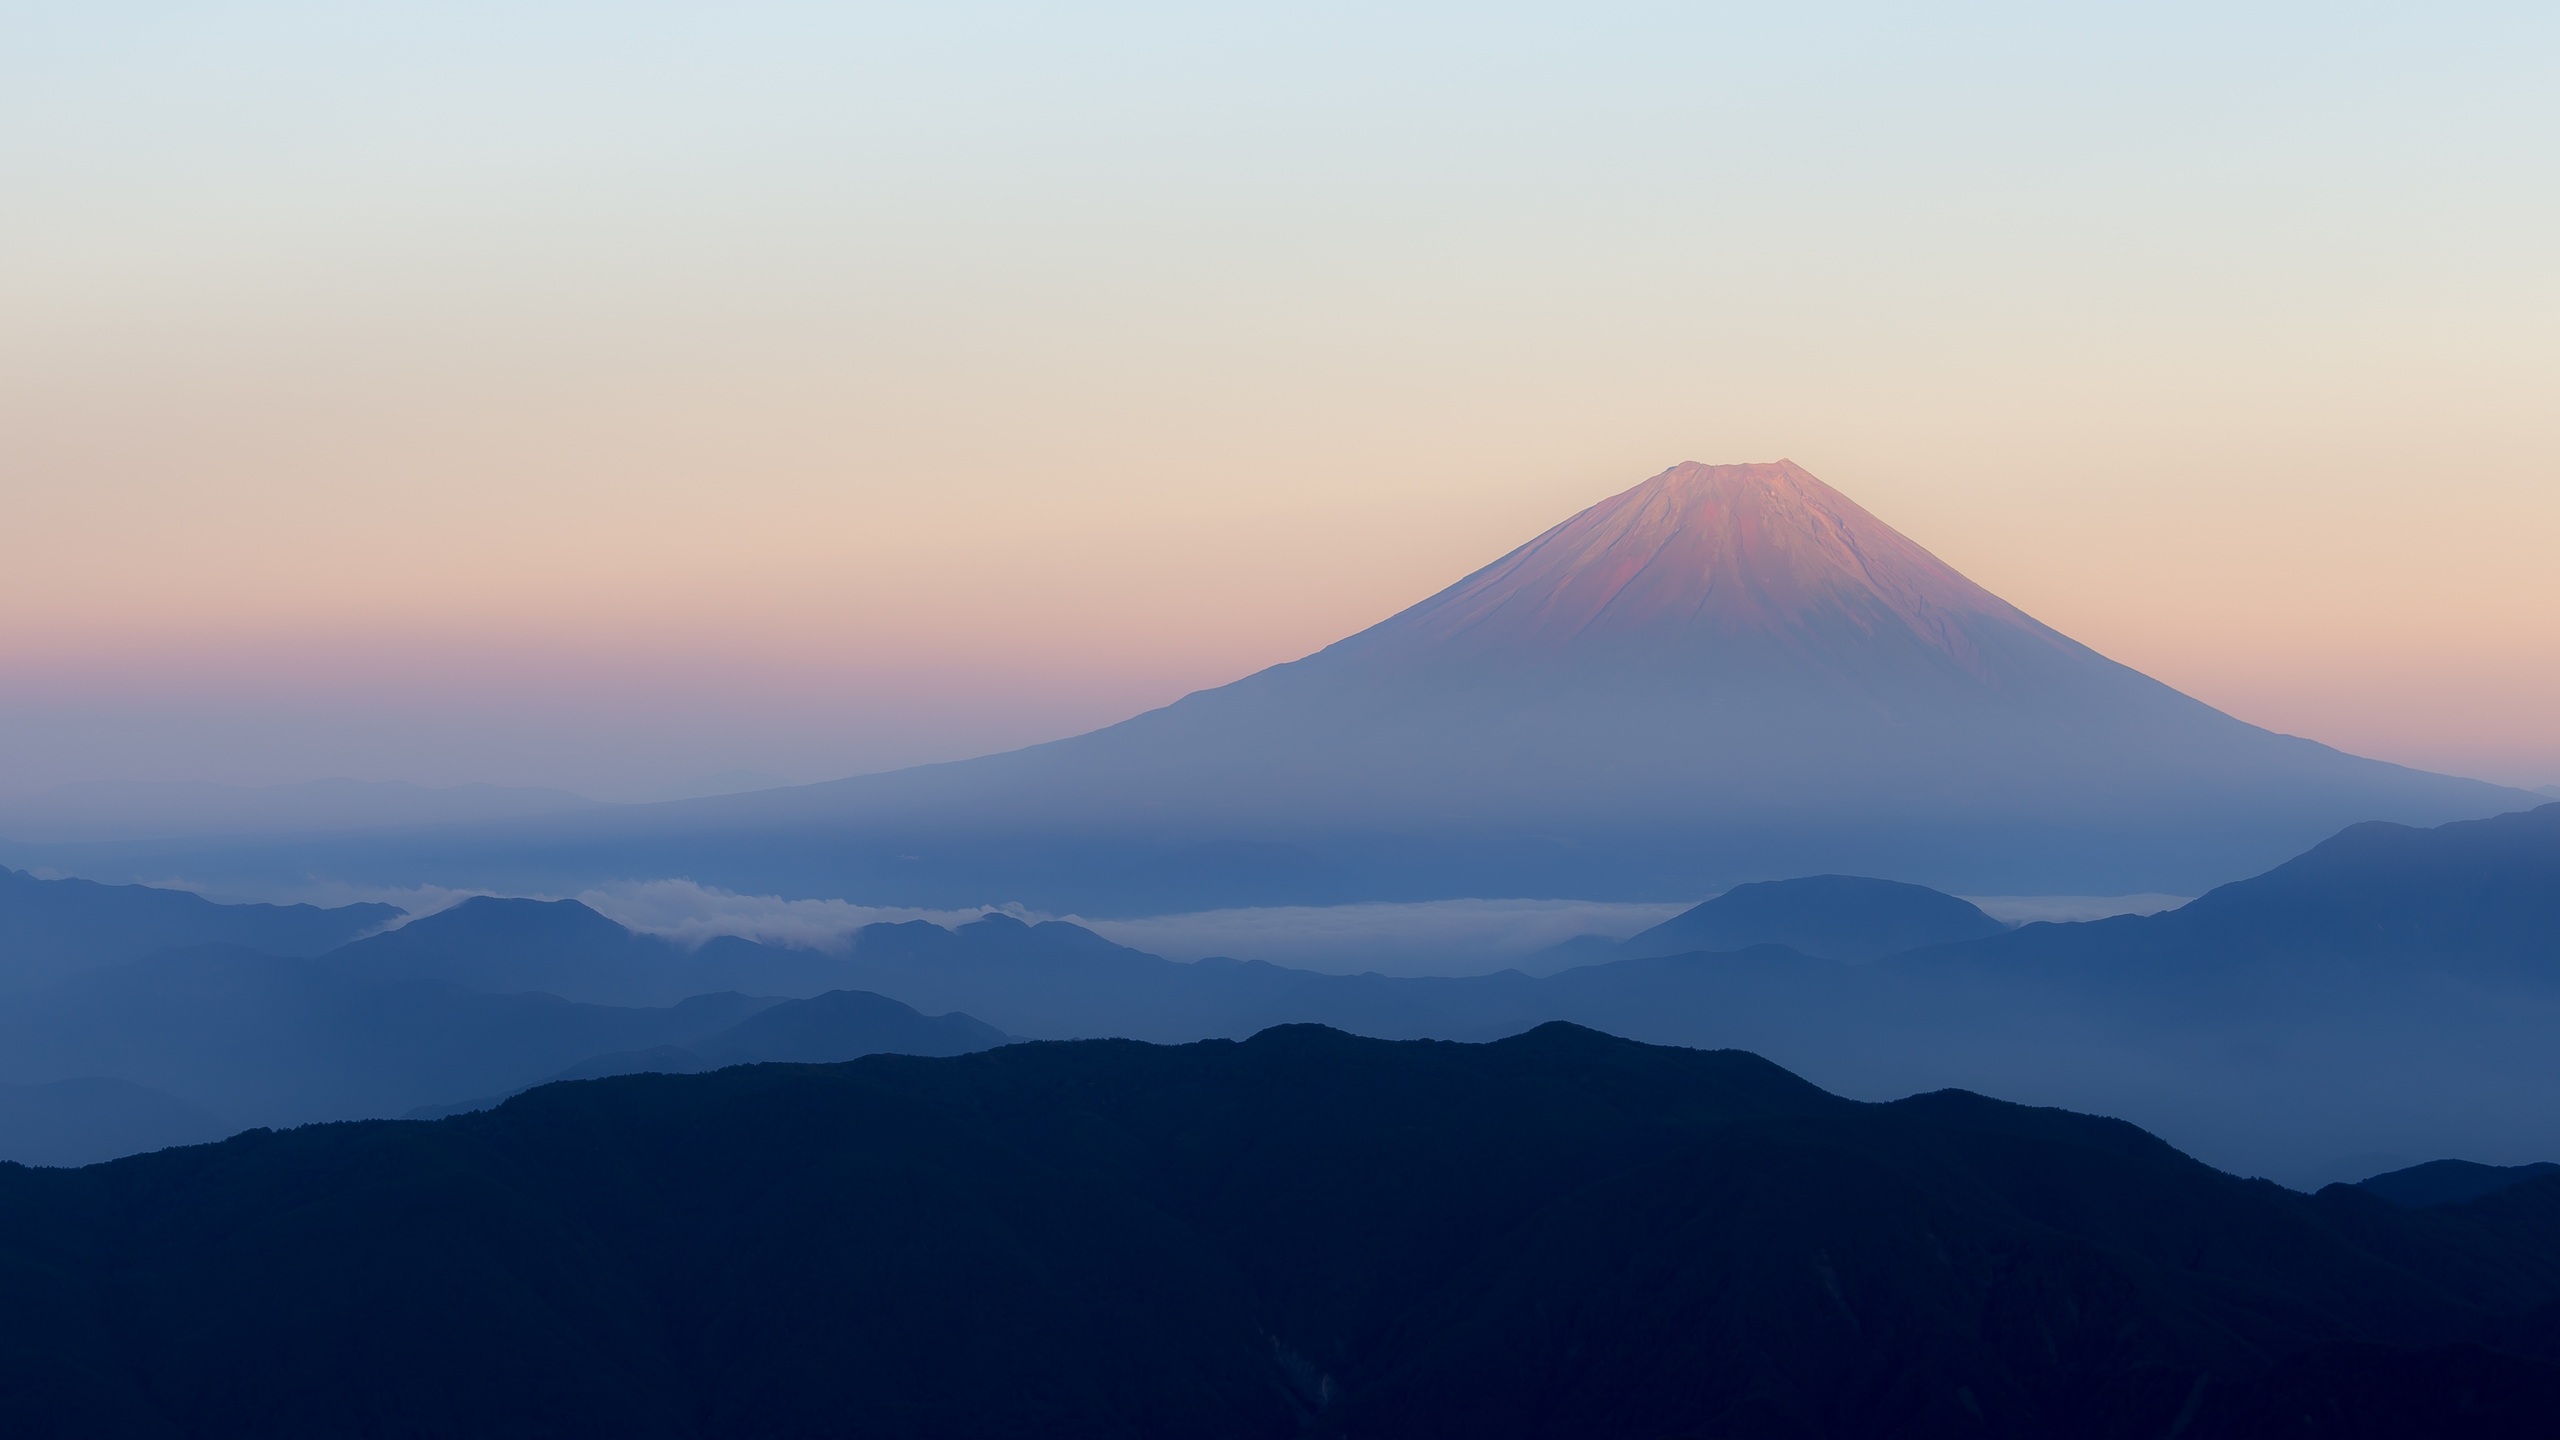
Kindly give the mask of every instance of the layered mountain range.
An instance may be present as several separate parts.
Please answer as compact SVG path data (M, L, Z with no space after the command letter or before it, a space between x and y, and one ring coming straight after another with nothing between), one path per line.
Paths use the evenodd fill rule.
M2351 1437L2544 1435L2560 1397L2560 1075L2560 805L2429 829L2365 822L2269 871L2164 914L2007 929L1959 899L1903 883L1832 874L1744 886L1561 974L1400 980L1149 957L1066 923L879 924L833 952L637 934L575 903L483 898L297 959L202 941L253 933L294 949L376 927L376 909L280 910L18 874L0 886L0 976L0 1155L57 1163L212 1138L244 1123L464 1112L454 1119L266 1129L71 1171L0 1166L0 1427L13 1435L542 1434L1562 1434ZM2310 1195L2207 1168L2125 1119L2228 1166L2326 1187ZM1251 1039L1006 1044L1013 1035ZM1991 1101L1950 1084L2121 1119Z
M956 904L1015 897L1090 914L1248 901L1527 894L1716 897L1627 940L1571 941L1550 975L1344 976L1222 958L1175 964L1062 921L876 924L831 949L638 933L576 902L483 896L415 920L382 906L222 906L192 894L0 872L0 1158L60 1165L178 1145L82 1170L0 1169L0 1426L13 1434L1184 1435L2500 1436L2548 1433L2560 1371L2560 804L2363 760L2244 724L2089 651L1993 597L1789 463L1666 471L1402 614L1314 655L1086 736L986 759L755 795L196 850L184 866L555 890L604 876L686 875L733 888ZM2261 869L2165 913L2013 928L1941 890L2183 889Z
M95 941L83 958L69 931L19 964L0 946L0 1088L0 1159L68 1154L51 1138L87 1115L102 1156L168 1140L174 1112L192 1106L234 1126L395 1115L486 1100L560 1075L989 1045L1002 1036L1190 1041L1312 1021L1375 1037L1489 1040L1560 1019L1655 1043L1750 1048L1841 1094L1880 1099L1949 1084L2134 1119L2215 1164L2304 1184L2350 1179L2444 1153L2506 1165L2560 1154L2560 804L2425 830L2374 822L2350 828L2284 865L2163 914L2008 929L1960 899L1900 882L1825 875L1743 886L1627 942L1599 942L1556 973L1417 978L1317 973L1247 960L1166 961L1061 921L1028 924L999 912L950 928L922 921L868 926L840 947L807 950L724 936L694 946L628 928L575 902L483 897L304 959L216 944L265 912L193 902L163 952L127 959L130 930L114 909L159 910L169 894L21 878L0 890L0 912L85 904ZM159 1092L151 1096L59 1086L100 1079ZM368 913L312 912L351 925Z

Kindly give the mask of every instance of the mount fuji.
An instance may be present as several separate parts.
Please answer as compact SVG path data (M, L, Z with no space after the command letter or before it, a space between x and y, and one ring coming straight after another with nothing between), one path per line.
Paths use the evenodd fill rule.
M381 878L560 888L602 879L681 875L725 888L931 906L1011 902L1096 916L1236 905L1486 896L1693 899L1738 882L1828 872L1893 877L1960 893L2190 893L2267 868L2351 823L2375 818L2424 825L2530 807L2539 796L2373 761L2247 724L2090 650L1990 593L1793 463L1679 465L1586 510L1429 599L1320 651L1091 733L979 759L743 795L548 816L406 839Z

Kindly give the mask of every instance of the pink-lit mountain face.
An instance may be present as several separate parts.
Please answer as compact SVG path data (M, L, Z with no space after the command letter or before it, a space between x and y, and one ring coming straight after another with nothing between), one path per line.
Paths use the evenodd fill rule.
M1961 669L1982 675L1985 663L1977 632L1986 628L2070 644L1942 562L1790 461L1720 466L1684 463L1571 518L1501 560L1350 642L1381 658L1427 663L1458 655L1495 655L1526 664L1579 651L1681 656L1748 633L1815 641L1847 632L1933 650Z
M1591 701L1646 707L1645 695L1754 710L1847 710L1905 725L1986 701L2009 716L2090 691L2157 687L2054 631L1974 583L1792 462L1747 465L1682 464L1593 507L1431 598L1298 664L1397 691L1420 677L1487 699L1505 689L1539 706L1563 703L1558 685ZM1709 743L1743 737L1729 719L1697 737Z
M1791 462L1679 466L1583 512L1429 599L1319 652L1093 733L1002 755L794 789L526 823L505 841L535 869L452 871L452 883L573 885L589 875L681 874L734 888L936 905L1009 901L1090 914L1353 899L1482 896L1698 898L1740 881L1832 872L1914 881L1962 893L2191 893L2261 870L2362 819L2428 824L2530 806L2523 793L2366 760L2245 724L2082 646L1992 595Z
M1324 825L1395 810L1488 828L1528 821L1574 830L1591 819L1684 828L1702 817L1770 824L1932 822L1936 816L2067 810L2109 791L2108 808L2149 809L2173 777L2210 770L2225 785L2326 752L2253 729L2099 655L1997 598L1790 461L1750 465L1680 465L1585 511L1437 595L1323 651L1062 746L1089 755L1111 775L1151 774L1192 795L1263 785L1252 806ZM1156 807L1184 808L1177 794L1158 794Z
M1740 880L1836 871L1918 881L1974 893L2192 891L2272 864L2358 819L2440 822L2529 804L2516 792L2365 760L2250 726L2091 651L1988 592L1796 465L1679 465L1586 510L1429 599L1324 650L1097 732L1000 756L693 806L685 823L797 828L888 894L1129 906L1394 895L1701 895ZM1293 878L1254 879L1251 861L1199 893L1127 878L1177 873L1197 855L1285 854ZM947 864L953 883L906 884ZM905 860L860 858L891 842Z

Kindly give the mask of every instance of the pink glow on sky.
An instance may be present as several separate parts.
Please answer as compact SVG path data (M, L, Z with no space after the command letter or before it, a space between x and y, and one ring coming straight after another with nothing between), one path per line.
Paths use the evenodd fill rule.
M1671 462L1792 458L1989 590L2079 640L2252 721L2390 759L2527 784L2560 782L2560 266L2546 139L2560 127L2548 16L2244 18L2207 10L2003 21L1626 11L1453 23L1436 10L879 14L774 8L700 15L528 6L502 12L284 10L235 19L62 11L0 56L0 658L0 793L81 778L491 780L628 796L732 767L813 779L1055 737L1309 651L1404 607Z

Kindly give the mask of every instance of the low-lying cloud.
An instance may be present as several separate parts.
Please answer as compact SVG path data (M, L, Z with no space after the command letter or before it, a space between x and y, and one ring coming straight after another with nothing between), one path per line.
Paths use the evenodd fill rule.
M694 945L725 935L805 949L841 952L865 925L921 920L956 927L993 911L1031 922L1056 918L1082 925L1119 944L1181 962L1219 956L1326 972L1429 976L1486 974L1512 967L1540 974L1569 964L1541 953L1584 934L1623 939L1681 913L1688 903L1627 903L1561 900L1471 899L1310 907L1253 907L1124 919L1053 916L1015 906L930 909L863 905L837 899L794 899L733 893L680 878L618 883L545 899L573 898L627 927ZM2116 896L1970 896L1988 914L2012 924L2156 913L2186 903L2187 896L2143 894ZM388 929L435 913L483 892L439 887L371 888L325 885L270 898L332 905L369 900L394 904L409 912Z
M789 900L774 896L740 895L680 879L621 883L583 891L574 898L631 929L663 935L693 946L719 936L737 936L766 943L816 950L844 950L857 930L871 924L923 920L948 927L967 923L998 907L945 910L866 906L835 899ZM1009 907L1005 911L1025 920L1046 918Z
M1011 906L1001 911L1027 922L1060 917L1122 944L1181 962L1216 955L1340 973L1370 970L1409 975L1485 973L1535 962L1536 952L1581 934L1628 935L1679 912L1681 905L1517 900L1455 900L1419 903L1236 909L1131 919L1052 916ZM840 900L796 900L735 894L683 880L658 880L590 889L574 897L625 926L695 944L723 934L818 950L840 950L867 924L921 920L952 927L977 919L994 907L944 910L867 906Z
M1630 936L1689 908L1681 903L1634 904L1584 901L1463 899L1427 902L1235 909L1122 920L1075 920L1117 942L1174 959L1192 960L1215 955L1338 973L1378 972L1403 975L1452 975L1488 973L1508 968L1544 969L1537 952L1580 935Z
M1994 918L2015 926L2038 922L2081 922L2123 915L2148 915L2184 906L2192 897L2153 893L2112 896L1972 896L1967 899Z

